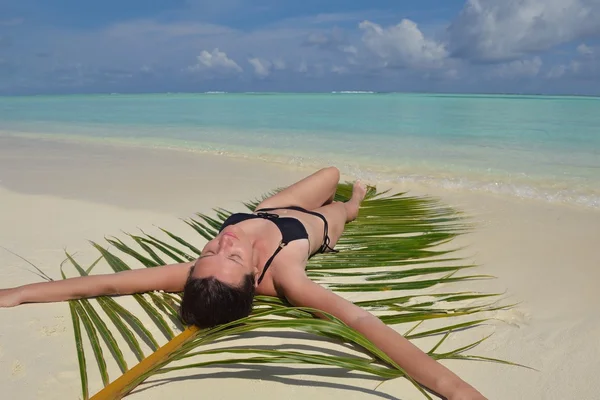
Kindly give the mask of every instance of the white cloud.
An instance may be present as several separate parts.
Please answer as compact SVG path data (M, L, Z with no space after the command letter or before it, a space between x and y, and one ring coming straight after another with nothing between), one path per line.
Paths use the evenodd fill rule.
M538 56L531 59L521 60L517 60L499 65L494 67L490 70L489 77L495 77L507 79L530 78L537 76L543 64L542 60Z
M595 71L599 64L593 61L589 62L584 62L577 60L573 60L567 64L563 64L555 66L547 73L547 78L552 79L556 79L566 77L576 77L583 78L591 76L597 76L599 74Z
M255 75L260 78L264 78L270 75L273 70L286 70L286 64L284 60L280 58L275 59L272 61L256 57L252 58L249 58L248 61L252 66L254 70Z
M267 60L262 60L258 58L251 58L247 60L253 67L256 75L261 78L264 78L270 75L272 66L271 62Z
M578 53L584 56L590 56L594 53L593 49L585 44L581 43L576 49Z
M326 13L305 16L286 18L278 21L273 25L278 27L282 26L289 27L301 27L312 26L319 27L319 25L337 25L343 23L357 23L362 20L366 19L370 19L374 20L389 17L389 11L375 10L360 10L353 12Z
M591 80L595 81L600 79L600 57L597 56L594 48L589 47L585 45L581 45L576 48L579 55L568 63L554 66L547 74L546 77L550 79L567 78L574 78L586 80Z
M314 32L309 34L303 42L303 46L312 47L332 52L339 52L351 54L357 54L357 48L351 44L347 33L343 29L335 27L328 31Z
M443 62L447 57L447 52L444 45L433 40L426 38L413 21L404 18L399 24L385 28L375 23L368 21L364 21L359 24L359 28L363 31L362 41L368 49L382 59L385 66L400 67L425 68L436 68L442 66Z
M273 67L276 70L285 70L286 68L286 64L284 60L280 59L276 59L272 61Z
M217 47L210 53L204 49L198 57L197 55L197 64L188 67L187 71L196 71L204 69L212 69L222 71L231 71L239 73L243 72L243 69L233 60L228 57L226 53L221 51Z
M342 52L350 54L355 55L359 52L358 51L356 47L352 45L346 45L344 46L340 46L340 48L339 48Z
M553 66L547 74L546 77L550 79L556 79L561 77L567 72L568 68L568 66L564 65L555 65L557 66Z
M331 38L324 33L320 32L316 33L313 33L309 34L304 43L308 45L322 46L327 45L331 42Z
M556 45L587 36L600 33L600 0L467 0L460 14L448 28L449 40L449 48L452 56L481 61L498 61L518 58L528 53L537 52L548 49Z

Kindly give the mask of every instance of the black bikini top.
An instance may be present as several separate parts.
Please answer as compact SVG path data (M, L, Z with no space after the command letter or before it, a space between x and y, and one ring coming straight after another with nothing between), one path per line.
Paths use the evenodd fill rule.
M282 236L282 240L272 256L268 259L258 280L259 285L276 256L286 245L295 240L306 239L309 237L305 227L298 219L291 217L282 217L277 214L267 212L279 209L290 209L303 212L314 215L322 219L324 223L324 238L323 245L318 249L317 253L329 250L334 251L329 245L330 239L328 235L328 225L327 221L323 215L297 206L289 206L291 207L267 208L256 210L256 214L242 213L236 213L229 216L223 223L220 229L221 232L225 227L239 223L246 220L260 218L267 219L273 222L278 228Z

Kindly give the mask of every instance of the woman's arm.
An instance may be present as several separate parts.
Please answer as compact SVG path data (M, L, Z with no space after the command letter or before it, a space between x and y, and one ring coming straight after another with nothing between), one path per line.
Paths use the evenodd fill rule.
M301 307L308 307L321 310L337 317L349 326L362 334L391 358L414 379L424 386L450 400L485 400L482 395L452 372L429 356L379 319L374 315L315 283L301 273L291 273L288 269L285 280L277 282L281 291L291 304Z
M0 289L0 307L10 307L26 303L55 302L80 298L86 298L107 295L121 295L146 292L154 290L163 290L169 292L179 292L183 290L190 268L194 262L175 264L151 268L144 268L103 275L94 275L63 280L30 284L10 289Z

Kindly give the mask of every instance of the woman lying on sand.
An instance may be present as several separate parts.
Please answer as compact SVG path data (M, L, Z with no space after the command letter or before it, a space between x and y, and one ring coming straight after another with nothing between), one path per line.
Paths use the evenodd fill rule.
M65 280L32 284L10 289L0 289L0 307L10 307L25 303L50 302L107 295L120 295L162 290L168 292L182 292L181 317L186 324L205 328L232 321L250 315L254 294L283 297L294 306L314 308L331 314L362 334L388 355L416 381L448 399L485 399L480 393L373 315L309 279L305 273L305 267L310 256L320 252L332 251L343 231L346 223L355 220L367 189L358 182L354 184L352 198L347 202L332 202L340 177L337 168L331 167L319 171L261 202L253 214L239 213L231 215L223 224L218 235L204 246L201 256L193 262L127 271L114 274L80 277Z

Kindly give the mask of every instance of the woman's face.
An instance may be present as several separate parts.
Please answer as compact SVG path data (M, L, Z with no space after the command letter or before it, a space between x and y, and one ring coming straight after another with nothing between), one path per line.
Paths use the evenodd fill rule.
M201 255L194 265L191 275L194 278L201 278L214 277L220 281L229 285L236 287L240 286L245 276L251 274L256 275L258 271L254 261L254 257L252 244L245 232L234 225L230 225L225 228L212 240L207 243L203 249Z

